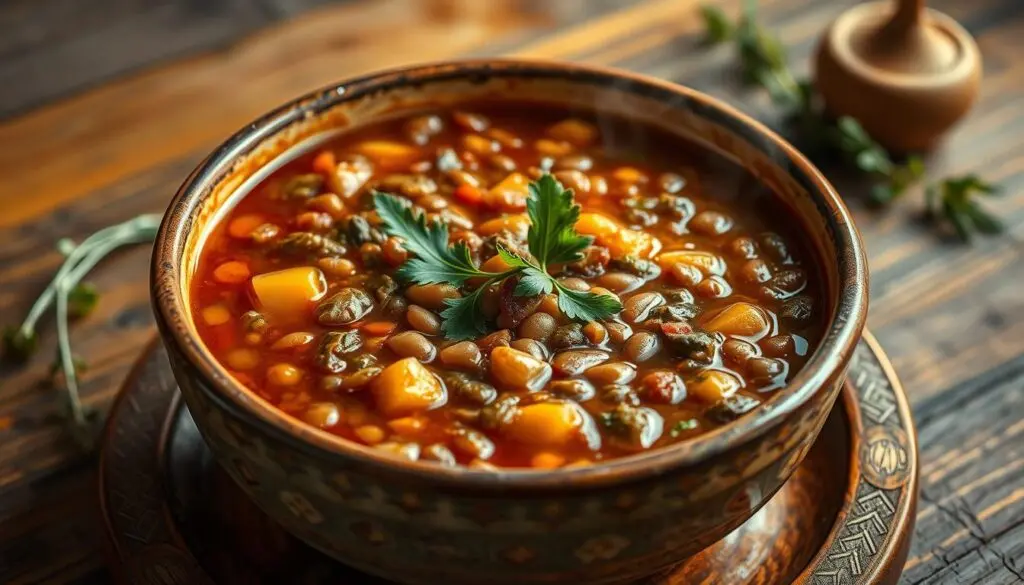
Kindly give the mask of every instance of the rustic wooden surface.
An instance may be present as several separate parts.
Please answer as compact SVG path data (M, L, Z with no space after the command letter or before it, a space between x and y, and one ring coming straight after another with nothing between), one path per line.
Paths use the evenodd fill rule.
M567 59L619 66L694 86L771 121L766 99L741 89L728 69L729 51L699 47L698 0L586 1L353 0L332 4L311 0L140 1L11 0L0 6L0 194L0 321L12 322L25 312L61 260L52 243L62 236L78 237L138 213L161 211L182 179L212 146L249 120L286 99L346 76L417 61L500 54ZM987 69L980 99L970 117L929 160L932 174L975 171L1003 184L1006 196L991 203L1009 227L1005 234L964 248L918 222L919 192L884 213L871 212L857 201L864 187L839 171L825 169L852 205L868 246L872 276L869 326L886 348L910 395L920 435L923 498L904 584L953 583L999 585L1024 582L1024 122L1024 7L1020 0L933 0L930 4L957 17L978 39ZM41 352L27 368L0 367L0 584L108 585L95 502L93 460L78 453L61 431L55 392L41 384L53 353L53 335L47 331ZM104 295L97 312L74 326L74 342L91 366L84 379L86 403L105 408L153 329L146 284L148 251L140 247L104 263L93 279ZM789 44L794 62L802 65L822 27L851 1L761 0L762 18ZM738 0L721 3L735 10Z

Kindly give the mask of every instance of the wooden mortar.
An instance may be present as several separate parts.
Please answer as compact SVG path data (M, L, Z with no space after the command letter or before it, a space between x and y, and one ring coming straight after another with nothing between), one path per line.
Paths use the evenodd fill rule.
M967 112L977 96L982 70L980 53L971 35L949 16L924 7L924 0L898 0L895 12L890 8L891 2L887 0L861 4L840 15L829 27L819 43L815 63L815 84L830 114L838 116L848 115L858 120L870 135L889 150L899 152L920 151L932 148L946 131Z

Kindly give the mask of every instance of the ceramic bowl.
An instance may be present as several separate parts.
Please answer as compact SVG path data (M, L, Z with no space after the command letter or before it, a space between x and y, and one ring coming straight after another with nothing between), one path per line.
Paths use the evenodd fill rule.
M681 560L727 535L764 504L802 460L820 430L839 392L850 357L863 329L867 306L867 270L861 242L850 216L833 187L800 153L765 127L718 100L682 86L621 71L550 62L487 60L424 65L348 80L293 101L244 127L207 157L183 184L167 211L153 255L152 295L160 331L186 403L216 458L239 485L269 516L312 546L358 569L408 584L490 585L574 582L596 584L625 582ZM201 342L190 312L189 287L201 247L212 225L254 184L274 168L334 134L403 111L489 96L554 102L609 112L662 127L737 161L777 194L814 252L830 318L821 345L788 386L747 417L688 442L584 468L548 471L488 471L395 460L292 419L234 381Z

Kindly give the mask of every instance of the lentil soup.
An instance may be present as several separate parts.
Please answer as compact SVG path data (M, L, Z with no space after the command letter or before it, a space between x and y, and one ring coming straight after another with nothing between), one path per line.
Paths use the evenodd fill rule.
M581 466L683 441L737 419L781 389L812 353L823 331L823 309L812 259L796 235L785 229L791 218L767 189L734 163L675 137L619 119L539 104L483 102L449 110L416 113L355 130L281 167L239 202L206 241L192 286L192 308L202 341L239 381L283 411L322 429L400 457L484 468ZM446 306L480 287L479 281L410 285L395 272L415 256L383 223L373 193L391 193L416 214L446 226L450 241L464 243L474 264L493 273L510 270L499 249L530 258L528 204L540 178L550 175L571 192L581 211L574 230L593 239L576 260L545 267L558 285L548 294L517 296L518 274L485 286L474 322L483 332L469 340L446 336ZM614 296L622 309L600 320L569 320L558 298L559 289Z

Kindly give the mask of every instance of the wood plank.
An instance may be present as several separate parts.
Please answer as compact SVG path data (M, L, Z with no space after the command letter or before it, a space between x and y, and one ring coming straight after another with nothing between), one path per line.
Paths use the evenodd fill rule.
M0 185L0 201L9 201L29 193L33 196L0 217L0 226L12 226L64 203L86 195L154 165L186 156L200 148L209 148L253 118L283 102L338 79L411 62L446 59L485 46L500 35L553 23L538 14L521 15L512 4L493 4L507 8L468 11L469 18L454 23L415 0L362 0L350 4L321 9L298 17L277 28L256 34L232 49L189 60L96 89L72 101L53 105L0 125L0 143L20 145L0 150L0 173L11 178ZM81 148L88 156L66 156L69 149Z
M908 584L945 583L1009 584L1024 581L1024 558L1021 554L1024 541L1024 438L1024 423L1018 414L1024 410L1024 377L1016 375L997 382L986 380L972 386L973 392L962 401L937 398L921 405L917 417L919 436L922 491L911 556L906 566L903 581Z
M201 2L155 2L144 0L114 0L83 2L63 0L16 0L0 5L0 94L0 118L7 117L124 73L171 58L224 45L259 27L271 23L272 15L260 3L252 0L208 0Z
M574 26L556 28L593 12L584 0L555 3L525 0L510 8L453 0L432 2L427 9L411 0L358 1L346 6L325 7L254 36L229 49L140 74L0 124L0 143L19 147L0 149L0 204L0 315L23 314L60 259L50 246L61 236L80 237L103 225L146 211L160 211L181 179L213 143L270 106L336 78L396 64L463 54L488 55L499 51L617 65L699 87L769 121L773 117L764 97L742 89L728 70L729 50L698 47L697 0L647 0L641 7L599 3L619 10ZM977 169L1007 185L1007 195L991 203L1008 221L1010 233L969 247L956 246L912 220L919 204L913 193L884 215L868 210L856 199L864 185L837 168L824 169L849 200L867 241L873 274L870 325L888 350L912 398L921 434L924 498L906 583L1019 583L1022 553L1021 455L1021 380L1024 364L1024 310L1018 284L1024 281L1021 241L1024 236L1024 96L1019 91L1024 68L1019 62L1019 40L1024 33L1024 6L1013 0L936 0L929 4L958 16L978 36L987 64L981 99L968 120L929 161L935 174ZM0 417L14 415L0 427L0 506L0 534L0 583L103 583L93 539L87 536L54 549L61 521L85 527L92 496L64 486L86 486L88 463L70 449L56 421L54 395L37 387L52 354L52 335L28 369L0 366ZM99 311L74 327L75 342L93 367L84 379L88 403L105 406L152 328L145 282L136 277L147 269L147 251L140 248L110 260L94 276L104 295ZM853 1L825 3L808 0L762 0L763 17L792 47L792 60L803 64L823 24ZM307 0L261 0L284 15ZM34 557L22 542L41 542L48 554ZM14 558L18 573L9 572L3 563ZM737 1L722 3L734 11Z

